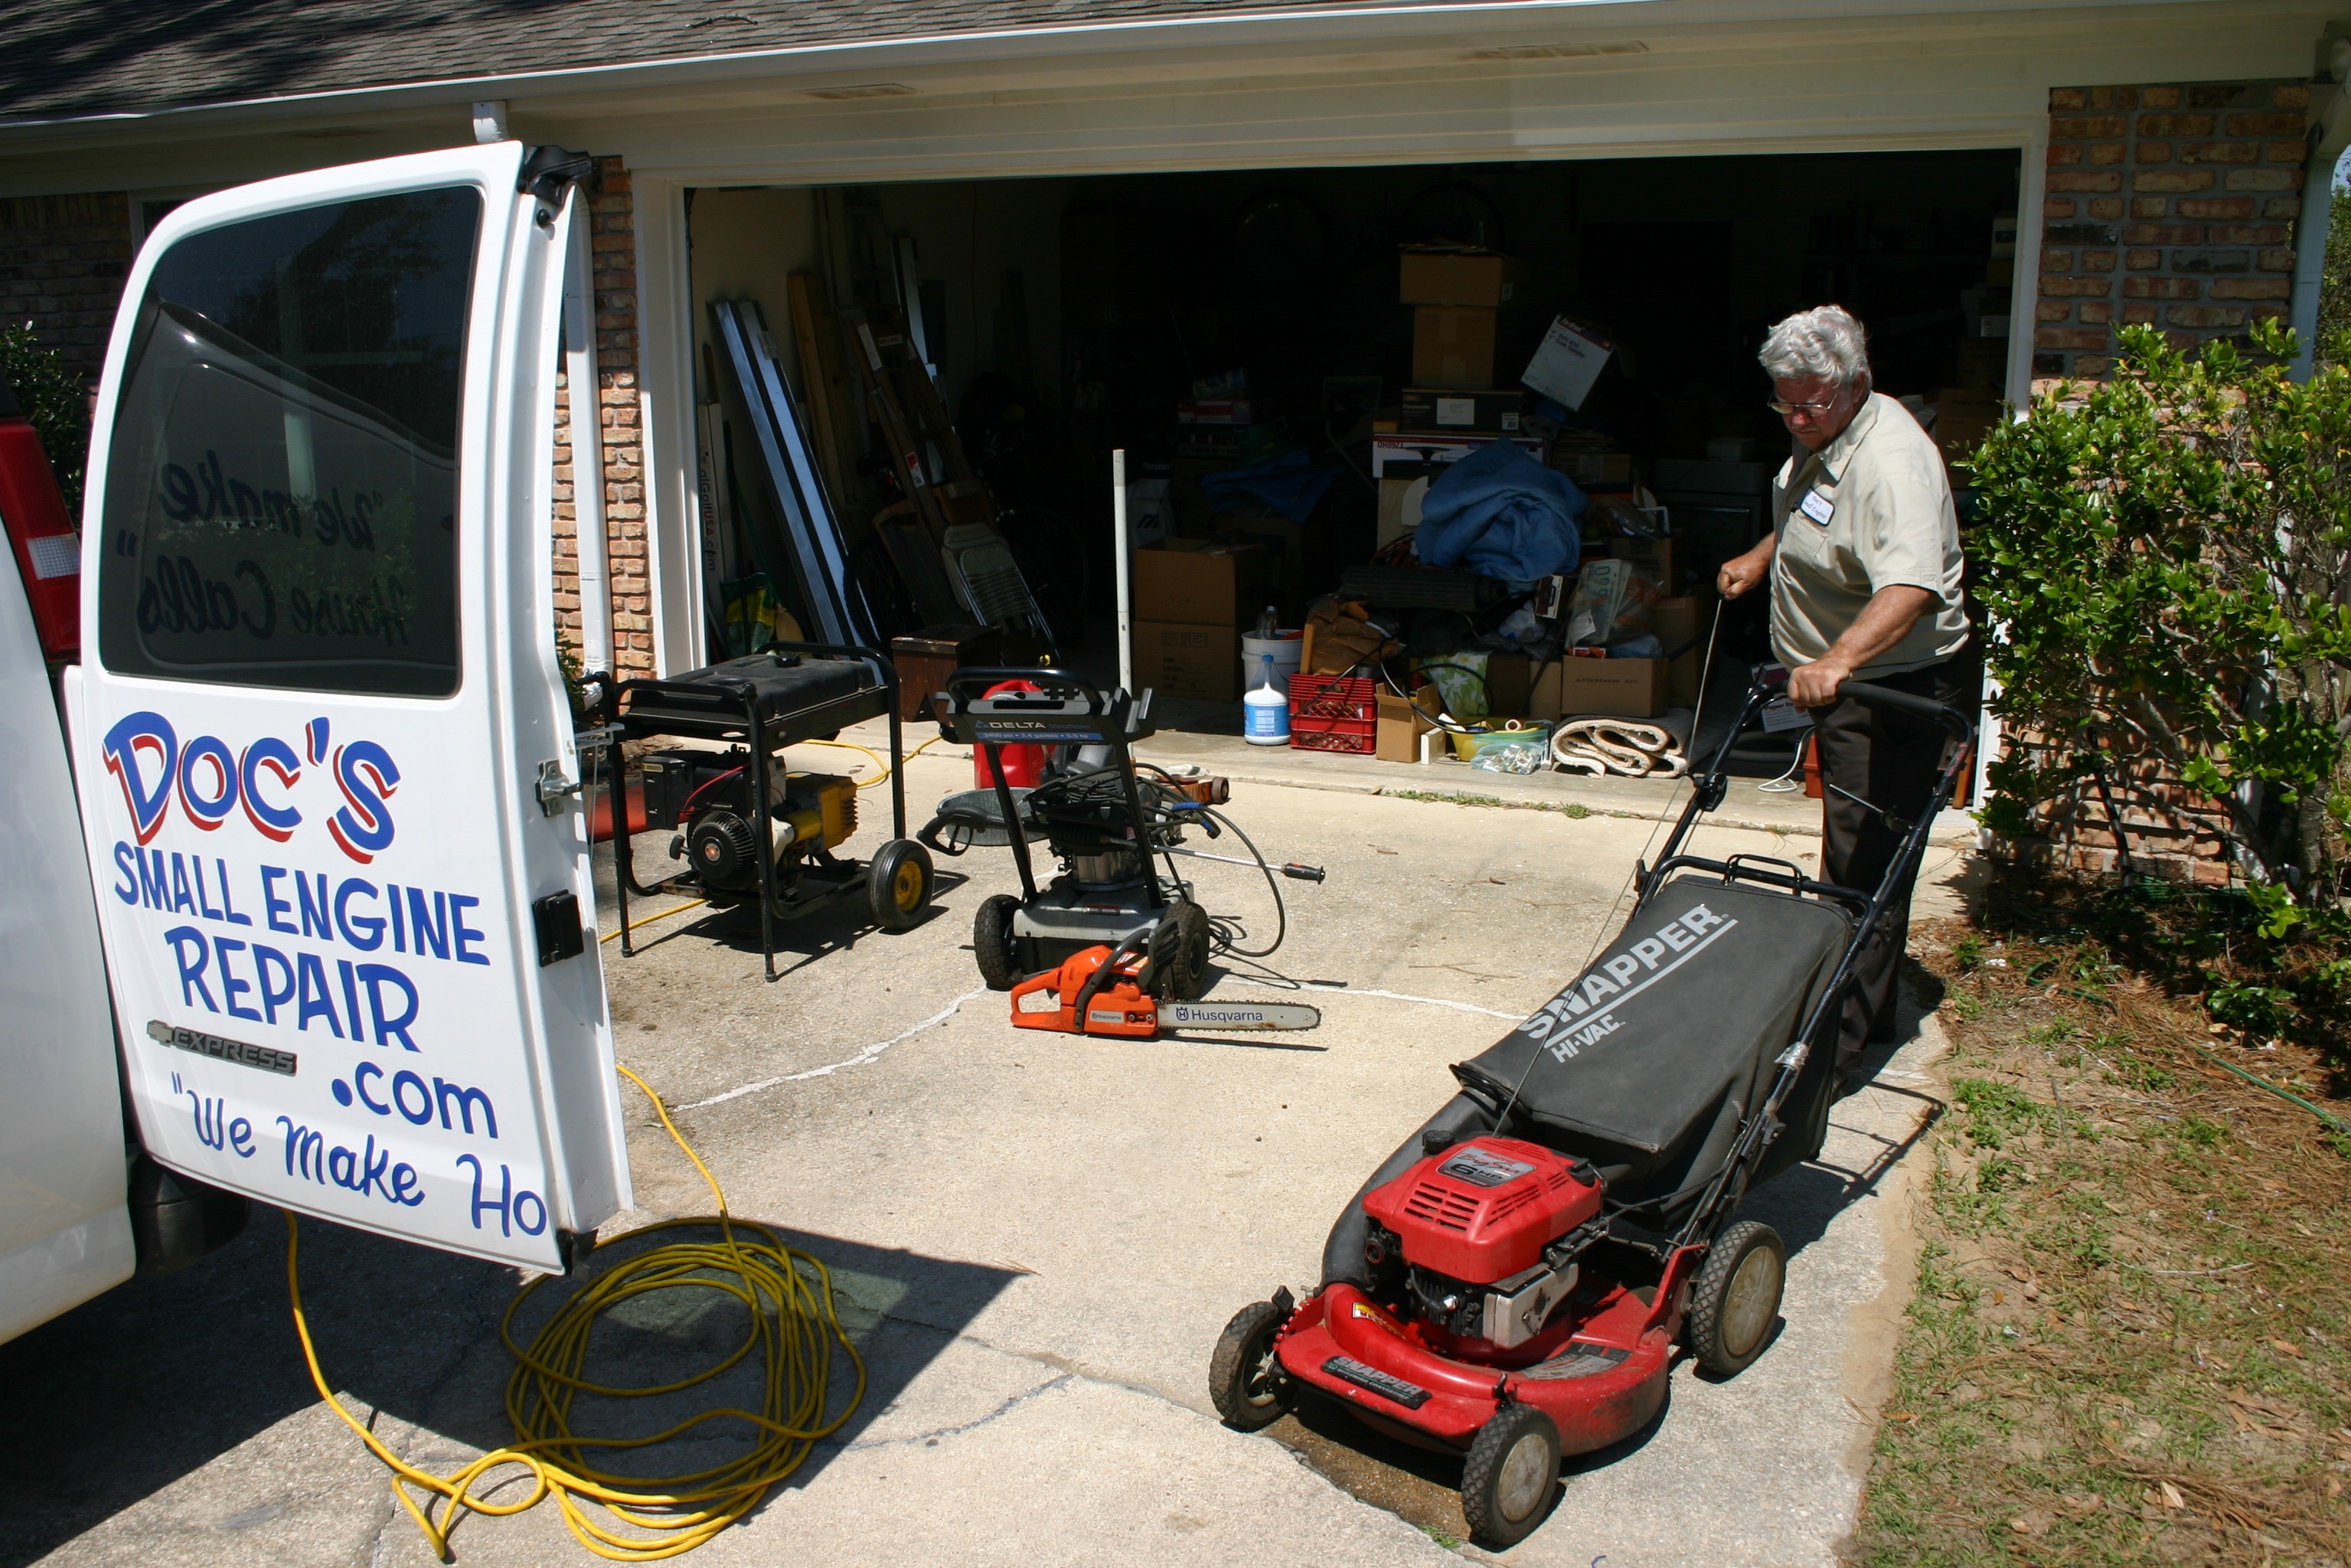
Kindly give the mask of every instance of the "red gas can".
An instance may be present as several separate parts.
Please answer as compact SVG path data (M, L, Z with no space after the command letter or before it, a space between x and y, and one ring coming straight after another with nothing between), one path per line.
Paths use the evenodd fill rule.
M1048 748L1040 744L1010 743L997 747L1007 785L1013 788L1033 788L1043 781ZM996 782L995 771L988 763L987 747L976 745L973 749L975 788L992 789ZM983 695L988 697L1015 693L1034 693L1042 690L1036 684L1024 680L1008 680L990 686Z

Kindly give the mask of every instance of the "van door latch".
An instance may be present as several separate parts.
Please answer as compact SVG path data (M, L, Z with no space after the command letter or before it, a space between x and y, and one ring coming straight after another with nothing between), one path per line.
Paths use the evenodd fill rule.
M566 779L561 759L547 759L539 763L536 785L537 796L543 815L552 818L561 811L565 798L580 793L581 782L578 778Z

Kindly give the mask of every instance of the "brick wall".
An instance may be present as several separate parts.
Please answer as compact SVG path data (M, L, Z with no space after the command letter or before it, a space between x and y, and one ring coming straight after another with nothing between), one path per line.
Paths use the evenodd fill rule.
M100 370L106 342L133 251L127 194L122 193L0 199L0 324L30 323L40 344L58 350L69 370L78 376L94 377Z
M601 187L590 206L599 377L598 403L603 449L608 569L612 600L613 665L626 678L655 674L638 381L635 250L632 194L629 174L619 157L600 160ZM570 388L561 381L558 390L555 508L555 594L565 643L576 650L581 643L575 500L570 481Z
M2117 327L2137 322L2157 325L2181 349L2216 338L2241 338L2252 319L2287 314L2305 159L2308 87L2301 82L2262 82L2053 89L2033 371L2036 380L2102 377L2111 367Z
M2226 885L2238 874L2221 833L2227 816L2218 803L2194 790L2162 763L2151 758L2122 758L2108 777L2105 796L2095 782L2074 787L2038 812L2031 838L1999 842L1994 852L2003 857L2097 873L2121 870L2126 855L2135 873L2201 885ZM2010 751L2053 752L2057 749L2011 736L2006 742ZM2120 843L2113 828L2118 820L2122 831Z

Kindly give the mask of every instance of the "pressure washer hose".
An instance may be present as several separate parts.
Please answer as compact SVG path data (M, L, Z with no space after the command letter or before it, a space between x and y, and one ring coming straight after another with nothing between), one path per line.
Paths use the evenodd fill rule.
M300 1291L296 1217L287 1212L287 1279L297 1334L319 1396L393 1473L392 1489L444 1562L453 1561L448 1538L461 1510L490 1516L521 1514L552 1494L574 1536L594 1555L615 1562L645 1562L674 1557L699 1546L738 1520L805 1462L816 1441L838 1430L861 1404L867 1385L864 1365L839 1321L829 1273L818 1259L789 1247L768 1228L730 1217L723 1190L644 1081L623 1065L617 1070L650 1099L663 1125L706 1183L717 1206L716 1216L657 1221L605 1245L671 1229L716 1227L717 1241L671 1241L628 1257L572 1292L524 1347L515 1340L514 1319L549 1277L525 1285L501 1317L500 1337L516 1362L505 1399L517 1438L444 1479L410 1465L392 1453L332 1392L313 1343ZM629 1388L598 1385L582 1375L598 1315L636 1296L674 1287L714 1291L738 1300L751 1314L751 1327L740 1347L699 1373L664 1385ZM657 1397L693 1388L743 1362L757 1348L764 1359L766 1391L761 1412L718 1406L647 1437L608 1437L574 1435L569 1421L576 1396ZM587 1458L590 1450L650 1448L717 1418L748 1423L763 1434L750 1452L728 1463L681 1475L647 1478L601 1470ZM528 1471L534 1484L518 1501L490 1501L483 1478L508 1465ZM826 1420L832 1353L837 1347L855 1371L855 1390L839 1413ZM662 1532L649 1536L620 1534L587 1511L591 1502L636 1530ZM430 1494L421 1505L409 1488Z

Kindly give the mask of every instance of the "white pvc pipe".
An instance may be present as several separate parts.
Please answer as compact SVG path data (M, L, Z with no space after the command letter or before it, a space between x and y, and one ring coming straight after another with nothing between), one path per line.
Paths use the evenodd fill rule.
M1124 452L1123 448L1112 452L1112 481L1113 492L1113 510L1119 681L1121 687L1132 694L1134 690L1132 643L1131 577L1130 544Z
M600 381L596 354L596 316L586 190L575 184L569 197L570 222L566 258L562 331L569 409L570 476L574 500L577 581L581 611L581 664L585 672L608 672L612 666L613 644L605 509Z

